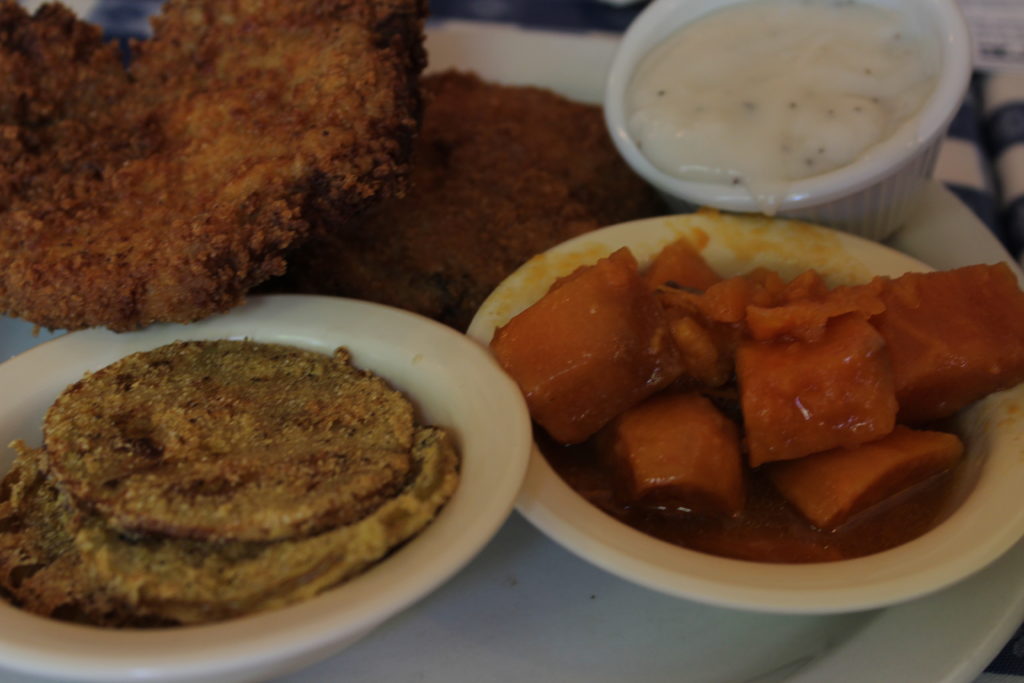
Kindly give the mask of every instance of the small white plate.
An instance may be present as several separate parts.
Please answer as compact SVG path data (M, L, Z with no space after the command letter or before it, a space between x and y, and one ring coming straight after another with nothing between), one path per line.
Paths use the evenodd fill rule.
M888 551L850 560L808 564L759 563L717 557L674 546L621 523L581 498L559 477L535 447L517 508L547 535L581 557L621 577L662 592L718 606L791 614L825 614L883 607L935 592L985 567L1024 536L1024 508L1016 503L1024 486L1024 461L1020 457L1020 443L1024 442L1024 385L984 399L958 419L956 427L967 447L958 486L959 505L949 518L922 536ZM849 234L792 221L736 218L728 215L692 214L635 221L584 234L531 259L502 283L483 304L467 334L488 344L496 328L541 297L555 280L626 245L643 267L666 245L682 237L702 247L703 256L722 276L737 275L759 266L775 270L788 279L812 267L836 284L865 282L875 275L897 276L908 271L929 270L923 263L885 246Z
M69 383L130 353L188 339L248 339L286 344L327 353L342 345L350 350L355 366L378 373L413 400L419 421L452 429L463 459L459 489L434 521L415 538L363 574L315 598L290 607L210 625L144 631L91 628L38 617L0 603L0 667L67 680L121 681L232 680L273 676L318 660L352 643L381 622L427 594L460 570L490 539L509 515L528 460L531 427L520 392L479 345L448 327L410 313L370 303L326 297L281 295L252 298L245 306L191 325L158 325L139 332L116 334L101 329L72 333L36 347L0 365L0 471L6 472L15 453L5 445L17 438L39 445L43 412Z

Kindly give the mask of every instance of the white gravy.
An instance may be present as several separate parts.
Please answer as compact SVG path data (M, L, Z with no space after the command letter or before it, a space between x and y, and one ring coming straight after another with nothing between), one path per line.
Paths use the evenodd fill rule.
M647 157L662 170L681 179L744 185L757 200L763 212L771 214L791 183L845 166L886 140L912 134L911 122L934 88L939 64L939 46L897 11L851 0L755 0L720 9L688 24L654 49L638 67L627 92L628 129Z

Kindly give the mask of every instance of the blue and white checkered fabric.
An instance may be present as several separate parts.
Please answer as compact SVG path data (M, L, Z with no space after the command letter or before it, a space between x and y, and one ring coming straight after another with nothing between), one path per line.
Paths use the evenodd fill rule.
M982 103L982 90L976 78L970 88L962 106L952 122L946 139L941 147L934 174L936 178L942 181L966 204L973 210L1001 241L1006 242L1006 234L1000 218L997 204L996 183L991 165L984 144L984 119Z
M982 88L984 105L984 117L989 155L999 183L1001 201L1000 217L1006 232L1007 244L1018 254L1024 253L1024 74L1017 72L1000 72L987 77Z

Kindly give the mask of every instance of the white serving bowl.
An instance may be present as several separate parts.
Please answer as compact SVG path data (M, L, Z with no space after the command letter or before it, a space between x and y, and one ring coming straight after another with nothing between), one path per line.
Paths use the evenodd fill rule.
M1024 385L981 401L958 418L957 429L967 445L951 514L937 527L914 540L887 551L855 559L811 564L771 564L718 557L675 546L629 527L587 502L563 481L535 446L517 509L539 529L575 554L625 579L668 594L719 606L780 613L837 613L881 607L928 594L956 582L992 562L1024 535L1024 507L1018 503L1024 486L1024 464L1020 444L1024 442ZM627 245L643 266L668 243L684 236L703 248L704 257L723 275L739 274L761 265L791 277L813 266L834 284L862 282L877 274L894 276L930 268L901 253L863 238L798 222L701 213L633 221L582 235L533 258L505 280L483 304L467 332L481 342L490 342L495 330L544 294L555 279Z
M115 630L75 625L32 615L0 602L0 668L63 680L90 681L231 681L269 678L321 659L356 641L380 623L430 592L462 568L490 539L510 513L528 462L531 440L529 419L519 390L482 347L462 334L418 315L375 304L328 297L281 295L254 297L242 308L190 325L158 325L139 332L116 334L103 330L79 331L40 345L0 365L0 470L6 472L15 453L5 445L18 437L36 446L41 440L41 420L45 410L69 383L130 353L179 340L238 338L287 344L327 353L345 345L357 366L376 372L412 399L421 422L448 427L454 432L462 458L461 481L454 495L433 522L408 543L363 574L308 601L281 609L209 625L153 630Z
M969 32L955 0L863 0L886 7L902 9L933 30L939 41L942 61L936 87L918 116L906 124L911 128L882 143L851 164L823 174L793 182L784 197L779 198L777 215L840 228L875 240L885 239L901 226L918 201L923 186L932 171L944 134L961 104L971 75L971 53ZM629 165L663 194L675 210L684 211L698 205L738 212L760 212L759 204L743 186L678 179L655 166L638 147L627 128L626 92L637 66L649 51L684 25L715 10L748 0L655 0L628 26L609 71L604 100L606 122L614 143Z

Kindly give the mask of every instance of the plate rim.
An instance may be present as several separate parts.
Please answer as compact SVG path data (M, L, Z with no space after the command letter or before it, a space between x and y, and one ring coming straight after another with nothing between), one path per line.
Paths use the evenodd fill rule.
M947 542L944 537L973 541L979 536L971 531L971 513L980 506L970 494L940 526L898 547L868 556L830 564L782 565L714 557L660 541L611 518L584 500L557 476L535 445L516 507L540 531L581 558L623 578L663 593L719 607L785 614L827 614L883 608L935 593L977 572L1008 551L1024 536L1024 509L1010 516L1006 525L991 529L983 542L974 542L970 553L948 558L939 566L930 562ZM734 218L728 214L711 211L707 215L724 217L720 225L695 214L654 217L607 227L575 237L532 259L507 278L488 298L469 327L468 334L487 344L496 326L513 316L521 307L502 303L526 283L526 290L535 295L557 276L630 243L639 262L643 265L658 248L696 228L710 233L707 247L713 251L727 242ZM767 225L771 243L802 237L817 254L814 242L819 234L874 272L893 275L910 270L933 270L930 266L909 254L852 234L795 221L756 219L748 219L752 229ZM986 476L994 465L988 464L974 486L1003 490L1005 481ZM855 571L871 579L849 587L841 577ZM742 583L719 582L721 572L743 572ZM681 575L670 570L673 565L689 566L696 574ZM1024 486L1024 472L1019 468L1008 472ZM981 513L996 505L982 499ZM800 256L784 252L779 258L800 260ZM1006 475L1004 458L994 464ZM997 395L992 401L998 406L1003 399ZM974 412L980 411L991 402L983 402ZM1024 386L1015 392L1024 396Z
M424 366L432 354L450 362L454 354L473 371L472 381L481 386L500 388L501 392L477 392L472 398L498 413L511 433L492 449L507 456L496 460L493 473L481 479L480 457L464 464L461 485L433 522L388 558L342 585L295 605L212 624L153 630L119 630L71 624L31 614L4 603L0 604L0 619L6 626L0 645L0 666L30 674L80 680L132 680L141 676L155 680L205 675L271 671L288 663L341 649L431 592L458 573L490 541L507 519L528 463L528 435L528 418L520 392L482 347L455 330L417 314L374 303L321 295L274 294L253 296L242 307L189 325L161 324L137 332L115 333L100 329L83 330L54 338L0 363L0 381L63 356L68 366L57 371L47 365L51 384L74 381L80 369L98 369L110 361L97 359L96 349L104 360L182 339L243 337L322 350L351 344L355 365L374 371L409 394L377 360L366 362L366 347L379 328L412 331L419 335L417 350L405 349L396 363ZM397 557L424 561L417 572L400 573ZM45 388L36 388L34 402L49 405L56 396ZM444 553L425 553L421 548L442 541L452 541ZM361 333L343 325L357 318L369 330ZM467 483L489 485L486 493L465 488ZM403 346L408 337L387 339L384 345ZM49 643L56 637L65 649L57 655ZM480 500L484 504L470 516L467 506ZM474 433L472 446L479 449L484 435ZM116 647L124 654L112 662L108 654ZM0 395L0 409L15 399ZM438 352L442 340L454 350ZM86 348L94 351L84 358L75 355ZM344 620L335 616L340 609L349 611ZM0 429L12 421L0 416ZM10 452L4 454L4 463L14 458Z

